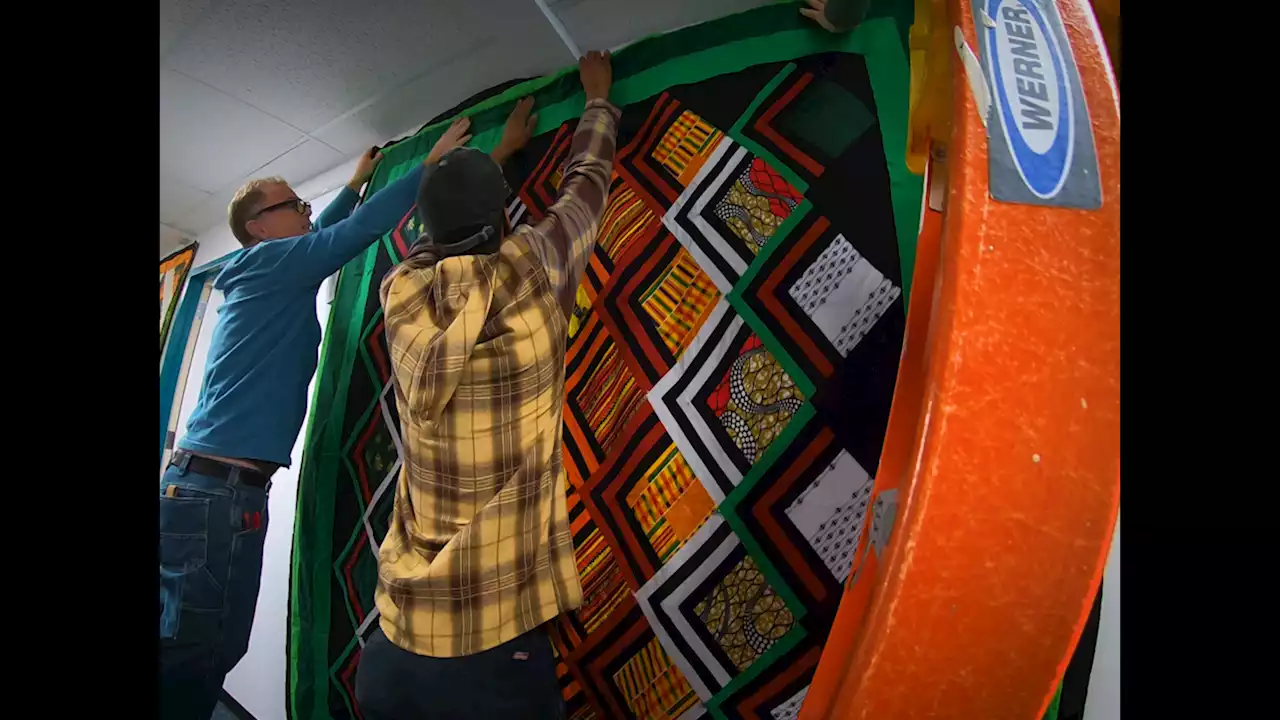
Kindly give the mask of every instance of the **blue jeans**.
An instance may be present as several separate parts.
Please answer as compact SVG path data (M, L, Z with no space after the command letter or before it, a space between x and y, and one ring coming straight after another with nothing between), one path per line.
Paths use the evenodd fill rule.
M361 651L356 679L356 697L364 720L485 720L496 718L507 720L563 720L565 711L560 685L556 675L554 650L545 626L538 627L494 648L468 656L441 658L418 655L394 645L378 626Z
M246 652L260 585L264 538L267 527L267 491L240 483L237 476L223 481L170 465L161 480L159 502L160 692L162 720L210 720L225 676Z

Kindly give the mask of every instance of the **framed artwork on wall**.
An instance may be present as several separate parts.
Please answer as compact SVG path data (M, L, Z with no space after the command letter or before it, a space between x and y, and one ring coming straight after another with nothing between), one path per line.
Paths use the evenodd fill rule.
M159 281L160 297L159 318L160 329L159 346L162 354L182 288L197 251L198 243L194 242L160 261L160 277Z

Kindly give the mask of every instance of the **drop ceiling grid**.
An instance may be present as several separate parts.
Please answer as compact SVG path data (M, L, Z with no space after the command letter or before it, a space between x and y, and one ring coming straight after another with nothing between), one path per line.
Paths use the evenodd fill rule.
M370 3L335 0L161 0L161 222L195 236L222 220L233 190L250 177L279 174L296 184L338 165L372 144L384 142L485 88L512 78L535 76L561 67L572 58L534 0L379 0ZM638 37L740 10L768 0L647 0L546 0L580 48L613 47Z

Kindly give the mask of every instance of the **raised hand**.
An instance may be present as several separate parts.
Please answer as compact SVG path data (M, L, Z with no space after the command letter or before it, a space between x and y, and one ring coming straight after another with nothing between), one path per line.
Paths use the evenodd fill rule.
M424 161L428 165L437 163L444 154L453 149L464 146L473 137L468 132L471 122L468 116L455 120L435 144Z
M607 99L612 84L611 53L607 51L591 51L579 60L580 77L582 82L587 100L600 99Z
M375 147L360 156L355 170L351 179L347 186L358 192L363 185L369 180L383 158L382 153Z
M805 0L810 7L799 10L801 14L813 20L821 27L832 33L841 33L851 31L863 21L868 13L871 0Z
M799 13L813 20L819 25L830 32L835 33L841 32L825 17L827 0L805 0L810 8L801 8Z
M519 101L507 119L501 140L491 154L495 161L502 164L529 142L537 122L538 116L532 112L535 100L530 96L526 96Z

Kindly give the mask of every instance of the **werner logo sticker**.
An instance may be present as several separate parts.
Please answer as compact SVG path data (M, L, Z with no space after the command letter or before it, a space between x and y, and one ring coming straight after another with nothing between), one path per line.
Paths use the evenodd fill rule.
M997 25L989 32L994 41L996 62L990 63L992 86L998 97L997 107L1003 116L1000 124L1017 168L1028 187L1040 198L1050 198L1057 194L1066 178L1071 152L1072 131L1070 98L1062 52L1045 28L1042 20L1021 3L1000 3Z
M1101 203L1095 148L1078 73L1053 0L983 0L978 6L977 24L983 65L994 97L988 120L991 193L994 198L1002 201L1096 209Z

